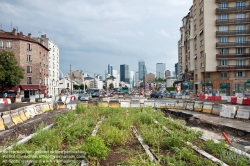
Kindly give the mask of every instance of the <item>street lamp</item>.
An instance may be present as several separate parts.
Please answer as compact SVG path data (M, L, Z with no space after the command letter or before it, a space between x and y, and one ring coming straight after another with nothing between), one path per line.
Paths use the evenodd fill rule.
M41 79L40 77L39 84L39 98L40 100L41 88Z

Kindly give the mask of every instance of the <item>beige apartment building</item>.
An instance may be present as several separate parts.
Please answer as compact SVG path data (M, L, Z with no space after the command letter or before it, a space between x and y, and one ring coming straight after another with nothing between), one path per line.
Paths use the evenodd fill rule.
M178 44L179 48L178 53L179 69L181 78L185 86L196 93L205 90L210 93L224 93L228 95L232 95L236 92L242 92L242 88L246 91L250 91L250 12L250 0L243 1L235 0L193 0L193 4L189 10L189 12L182 20L182 27L180 28L181 38Z

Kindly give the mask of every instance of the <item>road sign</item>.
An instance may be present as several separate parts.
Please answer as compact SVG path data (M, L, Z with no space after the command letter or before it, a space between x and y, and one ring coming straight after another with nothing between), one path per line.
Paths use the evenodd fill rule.
M180 93L181 89L181 87L180 82L177 86L177 92Z

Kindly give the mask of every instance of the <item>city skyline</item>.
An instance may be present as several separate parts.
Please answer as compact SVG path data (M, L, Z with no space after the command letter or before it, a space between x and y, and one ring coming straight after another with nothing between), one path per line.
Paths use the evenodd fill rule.
M131 70L136 71L138 59L144 59L148 69L154 69L157 62L165 62L170 71L174 69L173 64L178 61L178 50L176 43L179 39L179 28L181 25L181 20L192 2L187 0L177 1L179 2L158 0L145 2L140 0L138 1L114 1L108 0L101 3L94 1L68 1L64 3L58 3L58 1L52 0L45 3L41 1L32 1L2 0L0 6L1 24L0 29L7 31L11 31L15 28L24 34L31 33L33 37L38 37L46 34L60 49L60 69L64 75L69 72L70 64L72 65L72 70L76 70L80 69L92 75L94 73L103 74L104 69L107 69L107 64L111 63L114 69L119 69L119 65L124 63L129 65ZM74 12L68 12L69 5ZM180 9L179 12L175 12L176 8ZM170 17L169 13L172 13Z

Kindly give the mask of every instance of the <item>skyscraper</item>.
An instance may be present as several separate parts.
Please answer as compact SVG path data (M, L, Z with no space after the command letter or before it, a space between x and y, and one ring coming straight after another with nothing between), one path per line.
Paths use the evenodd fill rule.
M130 71L130 81L131 87L134 87L134 83L135 79L134 71Z
M147 69L144 61L143 60L139 60L138 65L139 79L140 80L144 79L143 78L147 73Z
M168 70L166 70L165 73L165 78L169 78L167 77L171 76L171 72Z
M129 72L129 66L125 64L121 64L123 65L120 65L120 81L127 82L125 83L130 83Z
M163 78L164 80L165 76L165 73L164 73L166 69L166 64L164 63L157 63L156 66L156 77L159 78Z
M113 75L113 66L109 64L108 65L108 75L109 73L112 77Z

